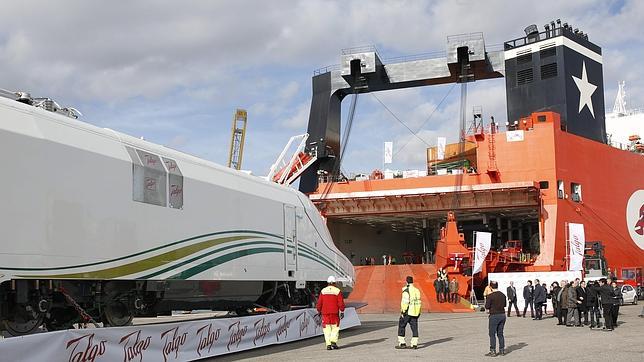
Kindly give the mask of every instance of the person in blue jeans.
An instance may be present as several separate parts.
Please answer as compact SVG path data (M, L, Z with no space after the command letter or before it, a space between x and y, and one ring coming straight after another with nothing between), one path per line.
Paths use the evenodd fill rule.
M498 291L498 282L493 281L489 284L493 292L487 296L485 308L489 313L489 318L488 329L490 340L490 351L485 355L487 356L494 357L498 355L505 355L504 327L506 320L505 312L506 302L506 296L502 292ZM499 353L496 352L496 341L498 337L499 349Z

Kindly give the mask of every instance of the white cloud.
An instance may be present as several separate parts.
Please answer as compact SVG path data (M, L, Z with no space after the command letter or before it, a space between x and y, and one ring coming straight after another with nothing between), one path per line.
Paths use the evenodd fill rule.
M90 0L67 0L63 1L7 2L0 13L0 88L29 91L36 96L50 96L64 104L92 110L85 118L103 125L145 136L221 162L226 153L230 118L236 106L249 109L249 143L244 163L263 171L291 134L305 132L310 104L310 79L312 69L338 62L340 48L376 43L387 57L444 50L447 35L482 31L488 44L496 44L523 35L522 29L533 22L540 26L556 16L589 33L590 39L603 47L607 109L612 106L617 80L627 80L631 105L644 105L644 77L636 65L644 50L640 29L644 13L644 2L631 0L618 9L620 2L599 0L535 1L365 1L357 2L312 0L263 2L246 0L226 1L191 1L145 0L108 3ZM360 101L354 132L359 135L352 139L345 165L359 167L379 166L382 141L392 139L398 144L413 136L373 99L365 94ZM377 93L378 97L414 131L421 127L448 89L444 86ZM506 116L503 80L479 82L470 85L467 112L469 121L472 105L482 105L487 122L491 114L502 124ZM457 134L458 108L458 85L447 100L418 133L431 144L438 134ZM397 157L403 167L417 167L424 163L424 144L416 139ZM191 142L180 142L179 135L184 135Z
M189 139L186 135L180 134L172 138L169 142L167 146L171 148L177 149L181 149L182 148L188 143Z
M290 130L306 130L308 124L310 108L310 99L299 104L294 110L291 115L279 122L281 126Z
M289 81L284 87L279 90L279 99L283 101L284 102L289 102L298 94L299 90L300 87L298 82L294 81Z

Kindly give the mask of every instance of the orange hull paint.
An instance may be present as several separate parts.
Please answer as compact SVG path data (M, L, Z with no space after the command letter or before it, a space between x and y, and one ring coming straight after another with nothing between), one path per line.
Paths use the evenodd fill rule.
M541 239L540 253L531 269L536 271L563 270L567 268L566 259L567 245L565 223L583 223L587 241L602 241L605 246L605 255L610 269L620 271L624 267L644 267L644 251L629 234L627 222L627 203L634 193L644 189L644 159L643 155L621 150L562 131L559 115L550 111L532 114L523 130L523 139L512 141L507 133L495 133L495 168L490 165L489 146L490 135L470 138L477 143L476 166L478 172L461 175L447 175L400 179L374 180L335 183L322 200L315 200L319 207L323 207L321 201L335 197L351 200L355 193L355 198L369 198L363 192L373 193L398 190L405 191L438 187L488 185L547 181L550 187L539 190ZM581 202L574 202L571 197L571 183L581 184ZM565 198L557 198L557 180L563 180ZM326 188L326 184L320 184L317 194ZM492 168L499 172L485 172ZM631 219L640 216L630 214Z

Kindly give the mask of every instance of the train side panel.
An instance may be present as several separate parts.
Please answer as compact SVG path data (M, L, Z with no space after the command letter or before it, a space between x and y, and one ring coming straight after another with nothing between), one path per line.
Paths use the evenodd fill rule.
M0 105L0 141L5 151L0 156L5 171L0 178L0 187L7 190L0 213L4 228L3 244L7 245L0 256L0 278L113 279L302 280L323 280L332 273L342 277L352 277L352 272L344 269L351 265L337 250L324 231L311 225L311 218L320 218L303 204L296 191L263 181L166 148L17 103L10 104L5 101ZM161 204L135 200L137 184L135 168L155 157L166 164L165 171L174 162L182 181L180 189L170 190L169 185L153 185L163 192L180 192L182 204L170 206L170 193ZM289 251L284 249L284 205L296 206L297 213L298 256L296 273L289 276L284 265Z

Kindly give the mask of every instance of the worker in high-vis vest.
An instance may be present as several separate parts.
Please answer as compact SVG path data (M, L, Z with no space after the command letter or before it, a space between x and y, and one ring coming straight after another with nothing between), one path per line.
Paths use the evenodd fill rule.
M413 276L407 276L406 279L407 285L402 289L401 308L401 314L399 319L398 340L398 345L395 346L396 349L403 349L408 348L405 339L405 332L407 324L410 325L412 332L412 337L410 343L409 348L416 349L418 348L418 319L421 313L421 297L420 290L413 285Z
M335 286L336 280L334 276L329 276L327 281L328 285L321 290L317 303L317 310L321 315L323 331L325 339L326 349L331 350L339 348L337 344L339 337L339 327L340 321L344 316L345 306L341 290Z

